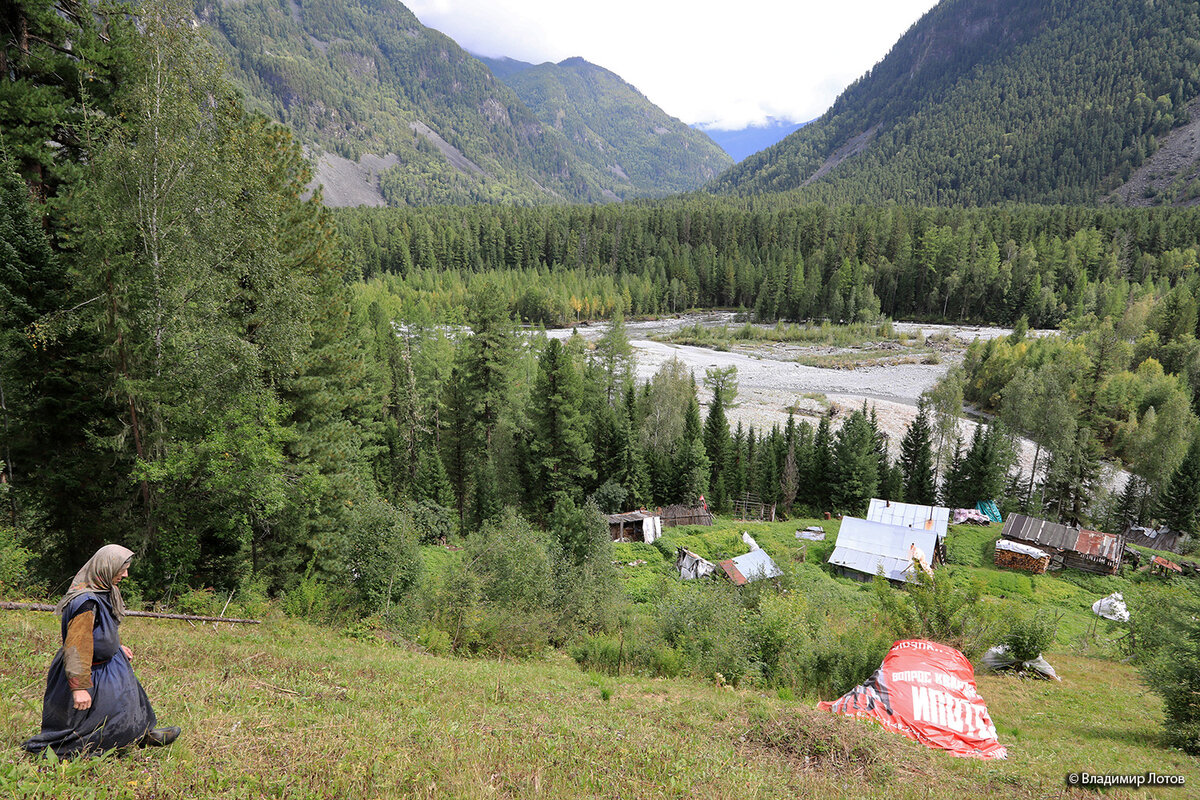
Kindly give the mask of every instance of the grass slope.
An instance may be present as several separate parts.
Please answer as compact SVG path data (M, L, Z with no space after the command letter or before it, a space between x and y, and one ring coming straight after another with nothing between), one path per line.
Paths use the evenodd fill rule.
M370 635L360 639L273 615L261 627L194 627L186 623L130 619L123 629L138 671L163 724L183 725L184 736L171 748L58 765L32 762L16 747L37 730L45 669L58 645L58 621L50 615L6 611L0 618L0 785L16 798L169 798L588 797L1050 797L1092 796L1065 787L1066 772L1184 774L1189 786L1152 793L1110 789L1104 797L1187 796L1200 782L1200 762L1161 744L1162 706L1129 665L1086 655L1087 606L1117 577L1094 582L1000 572L982 565L1000 527L951 529L949 569L970 572L997 588L1065 613L1057 650L1047 655L1064 679L1057 684L983 675L977 681L1010 756L1006 763L956 759L865 724L815 712L815 697L788 702L767 691L721 687L694 680L588 674L560 653L524 663L453 659L429 656ZM830 576L820 566L831 550L838 521L822 521L830 541L803 545L792 536L799 523L735 524L668 530L671 541L716 559L745 551L739 533L746 529L792 576L792 589L838 592L848 611L871 606L870 587ZM654 584L669 575L670 561L658 547L618 544L622 579L634 601L653 602Z

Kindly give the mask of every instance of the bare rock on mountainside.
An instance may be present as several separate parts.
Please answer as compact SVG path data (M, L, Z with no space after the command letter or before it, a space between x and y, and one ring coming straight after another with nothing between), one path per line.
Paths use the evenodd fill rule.
M398 157L391 152L381 156L366 153L356 162L332 153L325 153L315 160L314 189L317 184L322 185L324 204L330 207L383 206L387 204L379 188L378 178L380 173L399 163Z
M1114 191L1109 199L1131 206L1145 207L1165 204L1187 206L1200 204L1200 98L1196 98L1188 106L1190 121L1159 138L1159 147L1130 177L1128 181Z

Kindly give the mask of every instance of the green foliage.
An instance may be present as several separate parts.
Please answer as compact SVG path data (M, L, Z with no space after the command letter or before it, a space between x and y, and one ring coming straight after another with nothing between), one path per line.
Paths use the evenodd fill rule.
M835 509L851 515L864 516L870 499L876 495L879 484L879 461L876 449L877 444L876 433L867 415L861 411L854 411L834 436L833 452L832 499Z
M736 684L751 671L750 635L746 625L746 616L735 590L732 586L690 582L673 584L659 607L663 638L669 646L679 651L689 664L693 674L711 679L719 674L729 683Z
M1154 614L1163 629L1163 634L1142 669L1143 676L1152 689L1163 698L1165 715L1164 732L1169 743L1193 755L1200 755L1200 592L1189 583L1177 591L1161 595L1162 601L1169 598L1173 601L1141 612Z
M1043 652L1049 649L1054 642L1059 620L1044 610L1019 614L1009 620L1009 629L1000 642L1007 646L1009 656L1021 662L1030 661L1041 656Z
M356 504L348 516L347 525L350 535L347 557L347 567L363 610L369 613L384 614L401 601L418 582L421 564L417 551L418 535L410 516L381 499L369 499Z
M21 546L17 538L17 531L10 527L0 526L0 596L19 596L31 587L31 577L27 567L34 555L31 551Z
M554 556L551 539L548 534L535 528L511 512L507 512L498 523L487 526L468 540L468 551L471 569L479 576L479 585L483 599L514 611L531 611L548 607L552 596L554 585Z
M998 625L995 611L979 602L983 586L977 582L966 583L943 571L933 578L922 570L914 570L914 579L906 584L903 592L894 591L885 580L877 579L874 583L875 596L883 612L886 624L898 638L926 638L955 647L972 660L992 644Z

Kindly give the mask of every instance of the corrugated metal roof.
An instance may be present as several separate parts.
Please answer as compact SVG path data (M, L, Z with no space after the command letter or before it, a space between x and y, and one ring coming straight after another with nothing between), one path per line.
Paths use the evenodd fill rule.
M638 511L625 512L616 514L604 515L610 524L618 524L624 522L631 522L643 520L657 516L652 512L638 510Z
M1002 538L1030 542L1062 550L1075 550L1079 537L1078 529L1014 513L1009 515L1002 532Z
M835 548L829 559L829 563L872 576L878 574L881 568L888 580L907 581L912 573L912 549L914 545L928 559L932 558L937 545L938 536L935 531L888 524L844 516L841 523Z
M784 574L766 552L761 549L757 549L743 555L721 562L720 566L734 583L740 586L759 579L780 577Z
M1075 547L1076 551L1083 554L1111 561L1120 559L1122 552L1122 541L1119 535L1096 531L1081 529Z
M1074 528L1018 514L1010 514L1002 533L1002 538L1032 543L1060 550L1077 552L1096 561L1114 562L1120 560L1123 549L1123 538L1117 534Z
M942 538L946 537L950 516L950 509L942 507L929 506L876 499L871 499L867 516L868 521L919 529L933 530Z
M1182 572L1182 568L1178 565L1171 561L1159 556L1153 556L1150 561L1155 564L1177 572Z

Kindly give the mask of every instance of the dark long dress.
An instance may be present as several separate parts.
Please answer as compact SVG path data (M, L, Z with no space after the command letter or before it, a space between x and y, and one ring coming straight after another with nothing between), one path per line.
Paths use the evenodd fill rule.
M155 727L156 716L120 645L118 622L111 612L106 593L88 593L75 598L69 603L62 616L62 635L65 642L70 619L83 611L94 610L92 682L92 706L86 710L75 710L64 664L64 652L61 647L50 665L44 699L41 733L21 745L34 754L49 748L60 758L86 753L93 753L138 743L147 731Z

